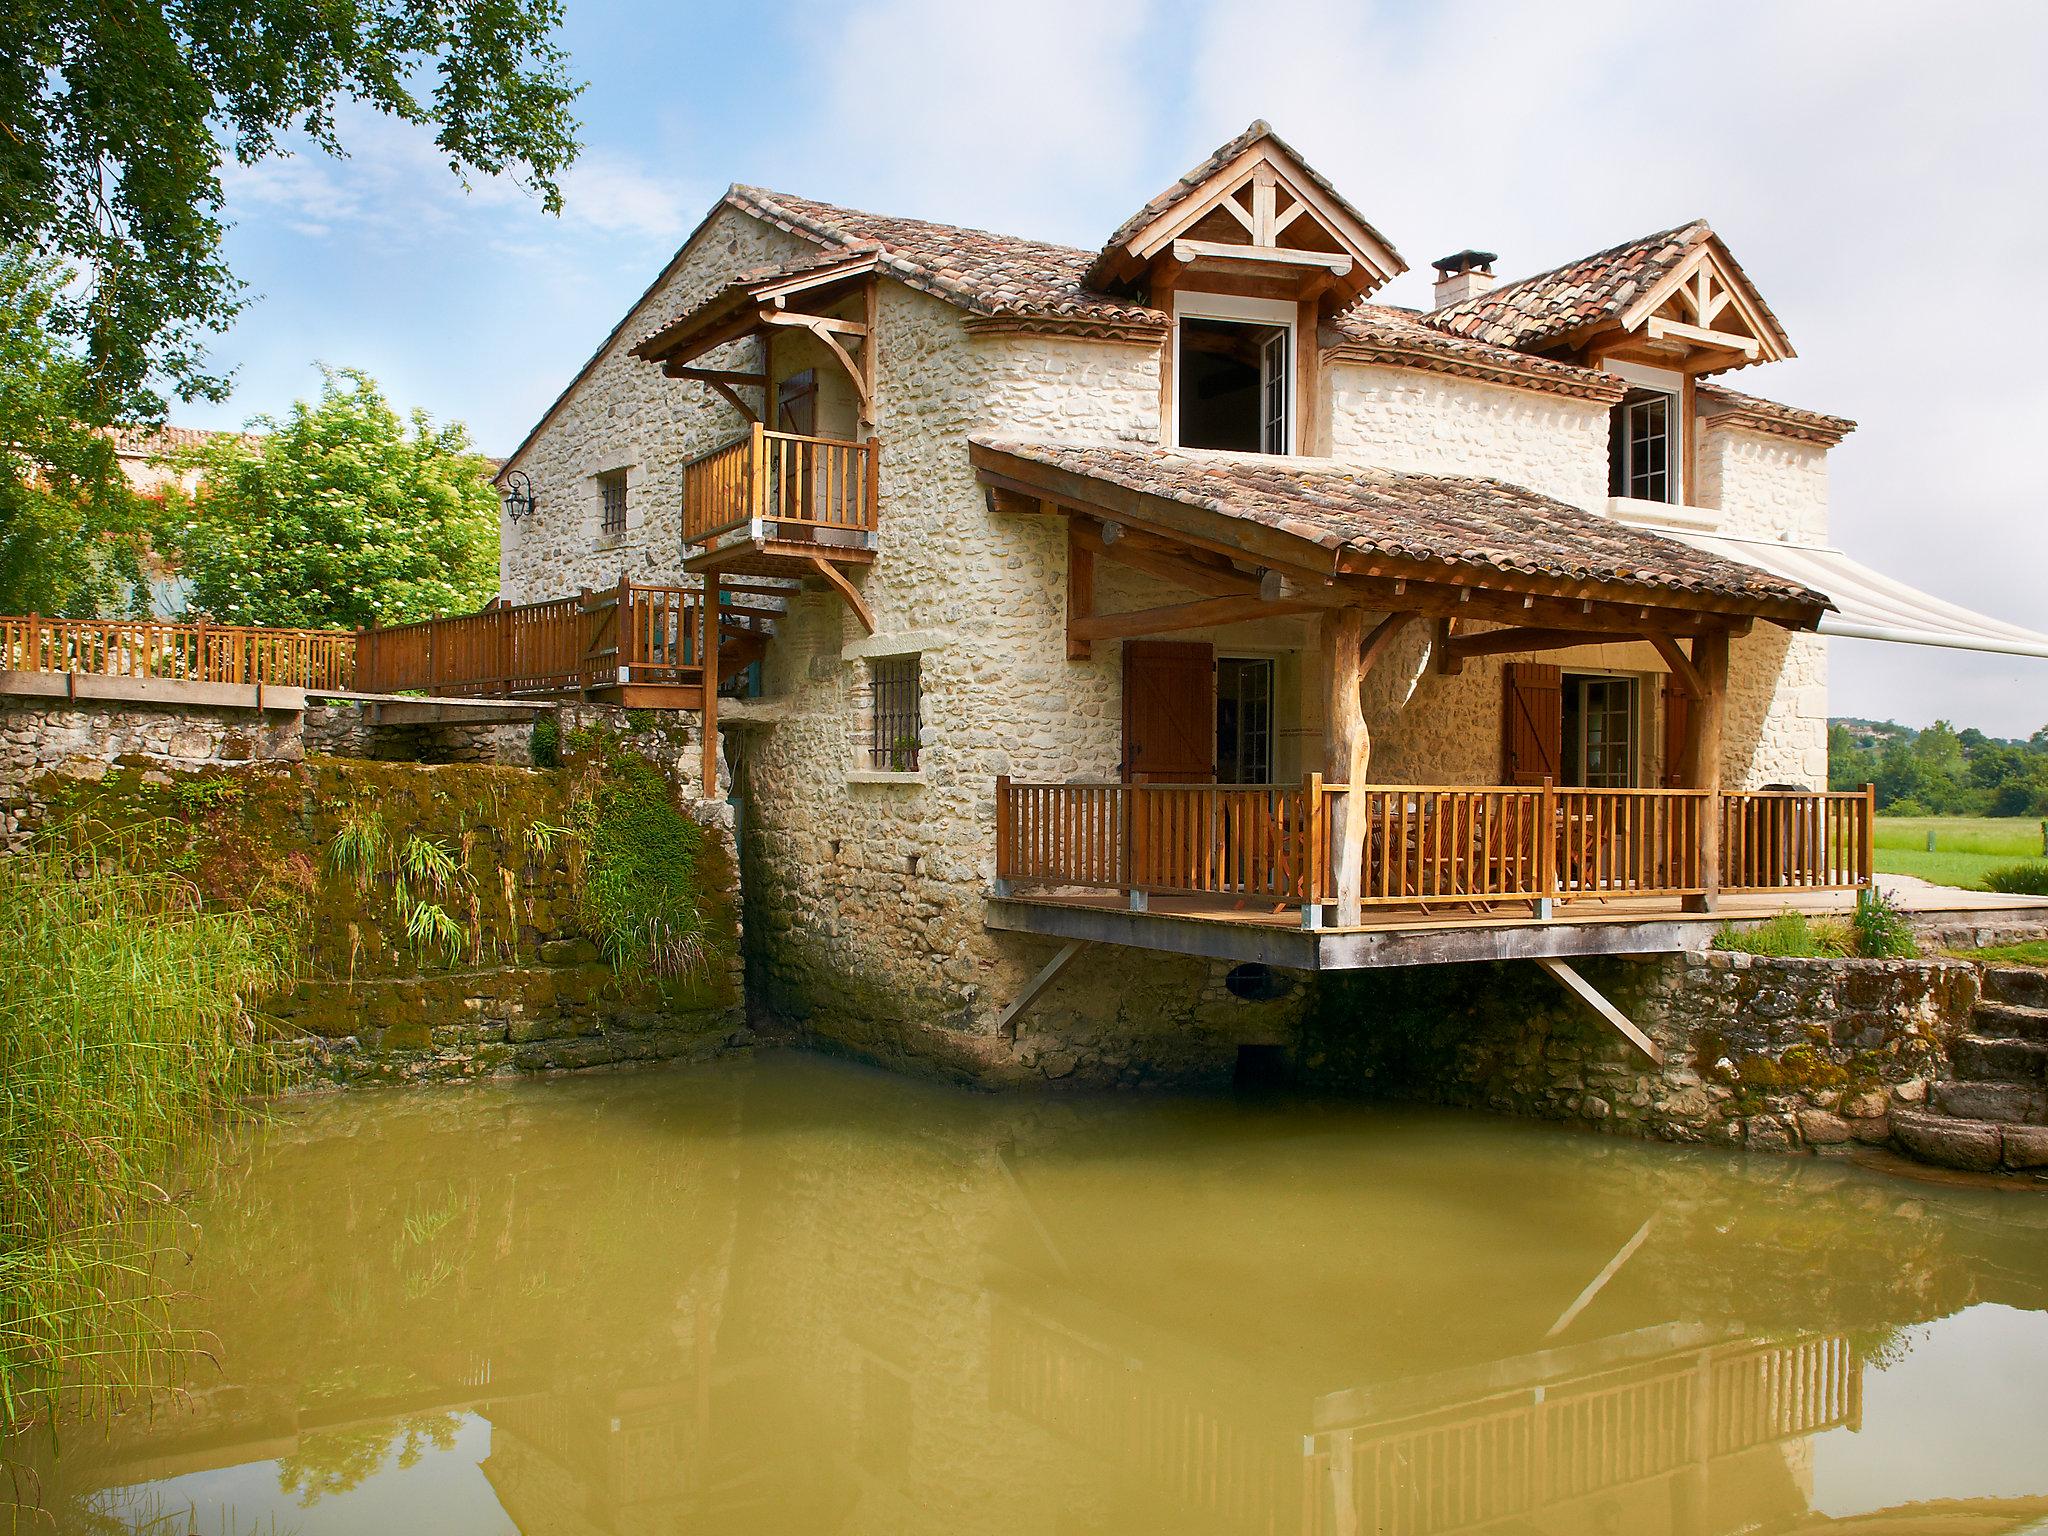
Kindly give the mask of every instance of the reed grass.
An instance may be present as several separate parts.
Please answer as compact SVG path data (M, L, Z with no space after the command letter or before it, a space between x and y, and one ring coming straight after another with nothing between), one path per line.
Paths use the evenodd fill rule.
M170 1328L164 1270L188 1239L173 1176L247 1095L277 1086L275 1060L258 1040L248 1003L286 982L295 945L283 920L261 911L208 909L194 886L175 874L138 872L119 847L104 841L95 846L46 847L0 860L0 1167L0 1440L25 1429L119 1406L170 1382L190 1344Z

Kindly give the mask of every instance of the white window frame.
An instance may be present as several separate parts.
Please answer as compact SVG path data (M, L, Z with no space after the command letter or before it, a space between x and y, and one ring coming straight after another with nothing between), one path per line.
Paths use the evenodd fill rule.
M1624 507L1644 507L1689 506L1686 493L1694 429L1687 410L1686 375L1678 371L1615 359L1602 360L1601 369L1633 387L1667 395L1667 499L1661 502L1623 496L1608 499Z
M1283 453L1287 456L1297 455L1300 432L1297 387L1299 368L1298 307L1289 301L1176 290L1173 297L1174 330L1171 362L1173 414L1169 446L1187 452L1220 452L1225 450L1185 448L1181 441L1182 370L1180 321L1185 318L1233 322L1283 328L1287 336L1287 361L1285 382L1286 444ZM1263 387L1259 404L1260 435L1263 442L1265 426L1265 403Z

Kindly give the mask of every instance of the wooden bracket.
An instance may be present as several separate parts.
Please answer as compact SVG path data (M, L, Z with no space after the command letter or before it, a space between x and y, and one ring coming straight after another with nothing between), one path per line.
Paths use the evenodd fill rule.
M858 590L838 567L821 556L809 556L811 566L843 597L867 633L872 637L876 628L874 616Z
M864 351L871 345L871 336L867 326L859 322L764 307L758 317L763 326L781 326L805 329L830 351L846 372L860 398L862 419L873 420L872 387L868 371L852 357L838 338L845 336L860 340Z
M1081 940L1067 942L998 1015L997 1030L1005 1039L1015 1041L1018 1020L1077 955L1084 946Z
M1662 657L1684 693L1691 700L1701 700L1705 694L1705 684L1699 671L1674 637L1668 634L1652 631L1644 635Z
M1534 962L1549 974L1600 1018L1621 1034L1655 1065L1661 1068L1666 1063L1662 1049L1588 981L1565 959L1550 957L1537 957Z

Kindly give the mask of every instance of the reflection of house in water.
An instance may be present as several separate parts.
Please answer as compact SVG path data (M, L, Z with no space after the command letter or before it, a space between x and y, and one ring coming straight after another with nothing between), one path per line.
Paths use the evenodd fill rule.
M1147 1371L1142 1362L1085 1337L1025 1305L1003 1299L994 1309L990 1388L995 1403L1168 1494L1203 1526L1244 1532L1436 1536L1518 1517L1566 1532L1591 1529L1589 1503L1605 1495L1613 1529L1705 1536L1803 1512L1802 1441L1819 1430L1859 1424L1862 1366L1847 1338L1684 1345L1685 1329L1661 1328L1376 1391L1331 1393L1305 1409L1313 1430L1293 1438L1235 1423L1229 1405Z

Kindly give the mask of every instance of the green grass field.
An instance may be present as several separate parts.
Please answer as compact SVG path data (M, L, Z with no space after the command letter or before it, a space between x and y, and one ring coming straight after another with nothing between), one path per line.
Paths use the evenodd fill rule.
M1894 817L1878 816L1875 834L1877 869L1882 873L1909 875L1940 884L1982 890L1982 878L1989 870L2044 856L2041 821L2028 818L1928 817ZM1936 851L1927 851L1928 833L1935 834Z

